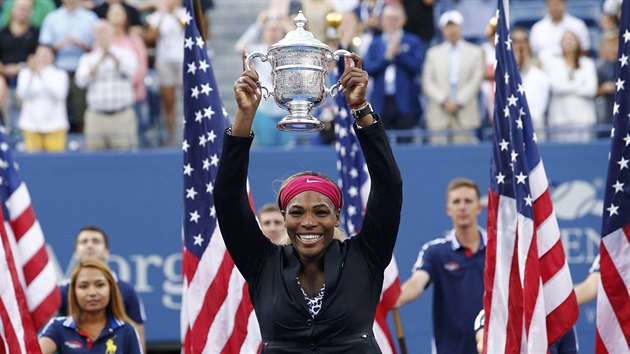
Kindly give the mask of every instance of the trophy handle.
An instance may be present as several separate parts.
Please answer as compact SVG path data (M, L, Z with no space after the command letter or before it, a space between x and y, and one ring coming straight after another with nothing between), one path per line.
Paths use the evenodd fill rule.
M253 52L247 56L246 61L246 67L249 69L255 58L260 58L261 61L264 62L268 61L270 58L270 56L260 51L255 51ZM261 91L262 97L262 98L266 100L269 96L269 89L263 86L259 83L258 85Z
M338 80L337 82L325 91L334 99L339 91L340 82ZM348 51L343 49L339 49L333 53L332 58L334 61L338 61L341 58L346 55L351 54L352 53ZM354 68L354 61L350 61L350 66Z

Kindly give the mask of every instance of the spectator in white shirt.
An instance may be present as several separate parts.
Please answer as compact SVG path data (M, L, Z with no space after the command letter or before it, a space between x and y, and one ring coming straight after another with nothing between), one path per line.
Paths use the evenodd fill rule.
M548 13L545 17L534 24L530 33L530 44L534 56L549 55L557 55L561 54L561 40L565 32L569 31L573 32L578 39L581 49L587 52L591 49L590 40L588 29L583 20L566 13L567 0L546 0Z
M555 128L555 131L550 131L551 139L558 141L588 141L592 134L592 128L596 121L595 98L598 86L596 66L593 60L583 54L577 36L571 32L566 32L562 39L562 57L553 56L544 62L544 67L550 78L552 93L549 110L548 124L550 128Z
M184 28L185 9L181 5L181 0L162 0L156 2L157 10L147 19L150 29L148 37L156 42L155 64L160 90L160 98L167 130L167 145L174 145L176 136L181 136L176 130L176 117L181 117L183 113L177 103L181 96L182 83L182 74L184 57L183 50L185 33Z
M511 37L515 57L521 76L532 122L539 141L546 139L546 114L550 98L551 88L549 77L539 66L540 64L537 59L533 57L530 49L528 33L525 29L519 28L512 29Z
M86 148L90 150L113 149L124 150L135 149L138 145L136 116L133 108L135 100L133 82L138 63L135 53L131 50L113 45L114 30L111 24L104 20L100 20L94 28L95 49L81 57L75 77L76 83L79 87L87 88L87 110L85 116L85 127L84 131Z
M54 66L55 54L51 46L39 45L33 56L29 58L27 66L21 69L18 75L16 91L17 95L22 101L22 108L17 125L22 131L26 151L31 152L47 151L52 152L61 152L65 150L67 133L69 126L66 103L69 87L69 80L67 72Z

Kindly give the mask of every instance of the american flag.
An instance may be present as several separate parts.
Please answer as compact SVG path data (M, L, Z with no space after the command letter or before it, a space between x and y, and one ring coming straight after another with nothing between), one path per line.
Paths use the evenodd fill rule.
M628 60L630 51L630 1L624 1L622 5L618 54L616 90L613 117L612 139L606 185L602 226L602 239L600 245L600 285L598 289L596 329L596 353L630 353L630 185L630 169L629 165L630 157L630 122L628 118L630 111L630 92L624 88L630 81L630 74Z
M184 101L183 180L184 189L183 252L183 296L181 314L181 333L184 353L255 353L260 346L261 338L253 307L250 301L246 282L236 268L227 251L217 223L214 204L213 191L223 138L223 134L227 124L227 113L222 104L204 41L199 32L194 16L192 0L187 0L186 4L183 83Z
M16 334L41 327L55 314L61 302L61 297L57 285L57 276L52 262L48 256L43 232L35 214L27 187L18 174L18 166L12 156L5 134L4 128L0 128L0 197L2 201L4 228L2 232L3 254L0 258L0 268L10 267L11 273L0 272L6 279L0 280L0 305L11 309L13 315L5 318L6 311L0 311L3 315L1 323L4 328L0 327L0 336L11 349L11 343L6 341L12 330ZM28 344L28 337L18 336L18 340ZM8 352L33 352L21 346L22 349ZM26 315L19 316L18 311L26 311ZM8 278L14 271L17 278ZM0 354L3 349L0 344ZM14 307L20 304L20 308Z
M338 183L342 191L344 204L341 214L341 225L347 235L355 235L362 225L364 210L370 190L370 180L365 160L355 133L352 127L354 121L343 94L339 93L335 99L336 116L335 121L335 131L336 141L335 148L337 152L337 168L340 175ZM393 307L401 292L399 275L395 259L393 257L385 272L381 298L376 311L373 330L378 343L383 353L396 353L395 347L387 323L387 314ZM335 68L335 72L339 73L339 68Z
M571 328L579 315L572 282L550 196L548 182L542 160L539 154L521 79L516 65L504 14L503 0L498 0L498 25L496 38L495 105L493 152L491 168L491 185L488 204L488 240L484 281L485 290L484 297L485 320L484 353L545 353L550 345Z

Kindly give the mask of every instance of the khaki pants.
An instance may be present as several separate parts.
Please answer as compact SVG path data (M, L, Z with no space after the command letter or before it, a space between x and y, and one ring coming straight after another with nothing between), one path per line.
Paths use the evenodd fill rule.
M67 132L64 130L60 130L47 133L43 133L23 130L22 132L24 140L25 148L27 152L38 152L42 151L55 152L65 152Z
M129 150L138 148L137 125L134 109L130 107L122 111L112 114L107 114L95 112L88 109L85 115L85 126L84 130L85 144L87 150L102 150L106 149L123 150Z

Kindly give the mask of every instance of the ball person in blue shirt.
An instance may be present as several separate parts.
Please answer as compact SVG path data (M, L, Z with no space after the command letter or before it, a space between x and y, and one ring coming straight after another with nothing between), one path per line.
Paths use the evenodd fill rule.
M478 224L477 219L482 210L479 188L474 181L464 178L458 178L451 181L447 189L446 211L452 220L453 229L444 237L435 239L426 243L421 249L411 277L403 284L401 294L395 306L399 307L420 297L430 284L434 283L433 310L433 353L442 354L467 354L476 352L475 334L471 325L482 308L484 287L483 276L485 261L486 233Z
M88 353L113 354L143 354L136 330L129 322L122 303L122 299L115 280L109 267L100 260L93 258L85 258L80 261L72 274L69 292L69 316L63 316L52 318L39 335L39 343L43 354L84 354Z

